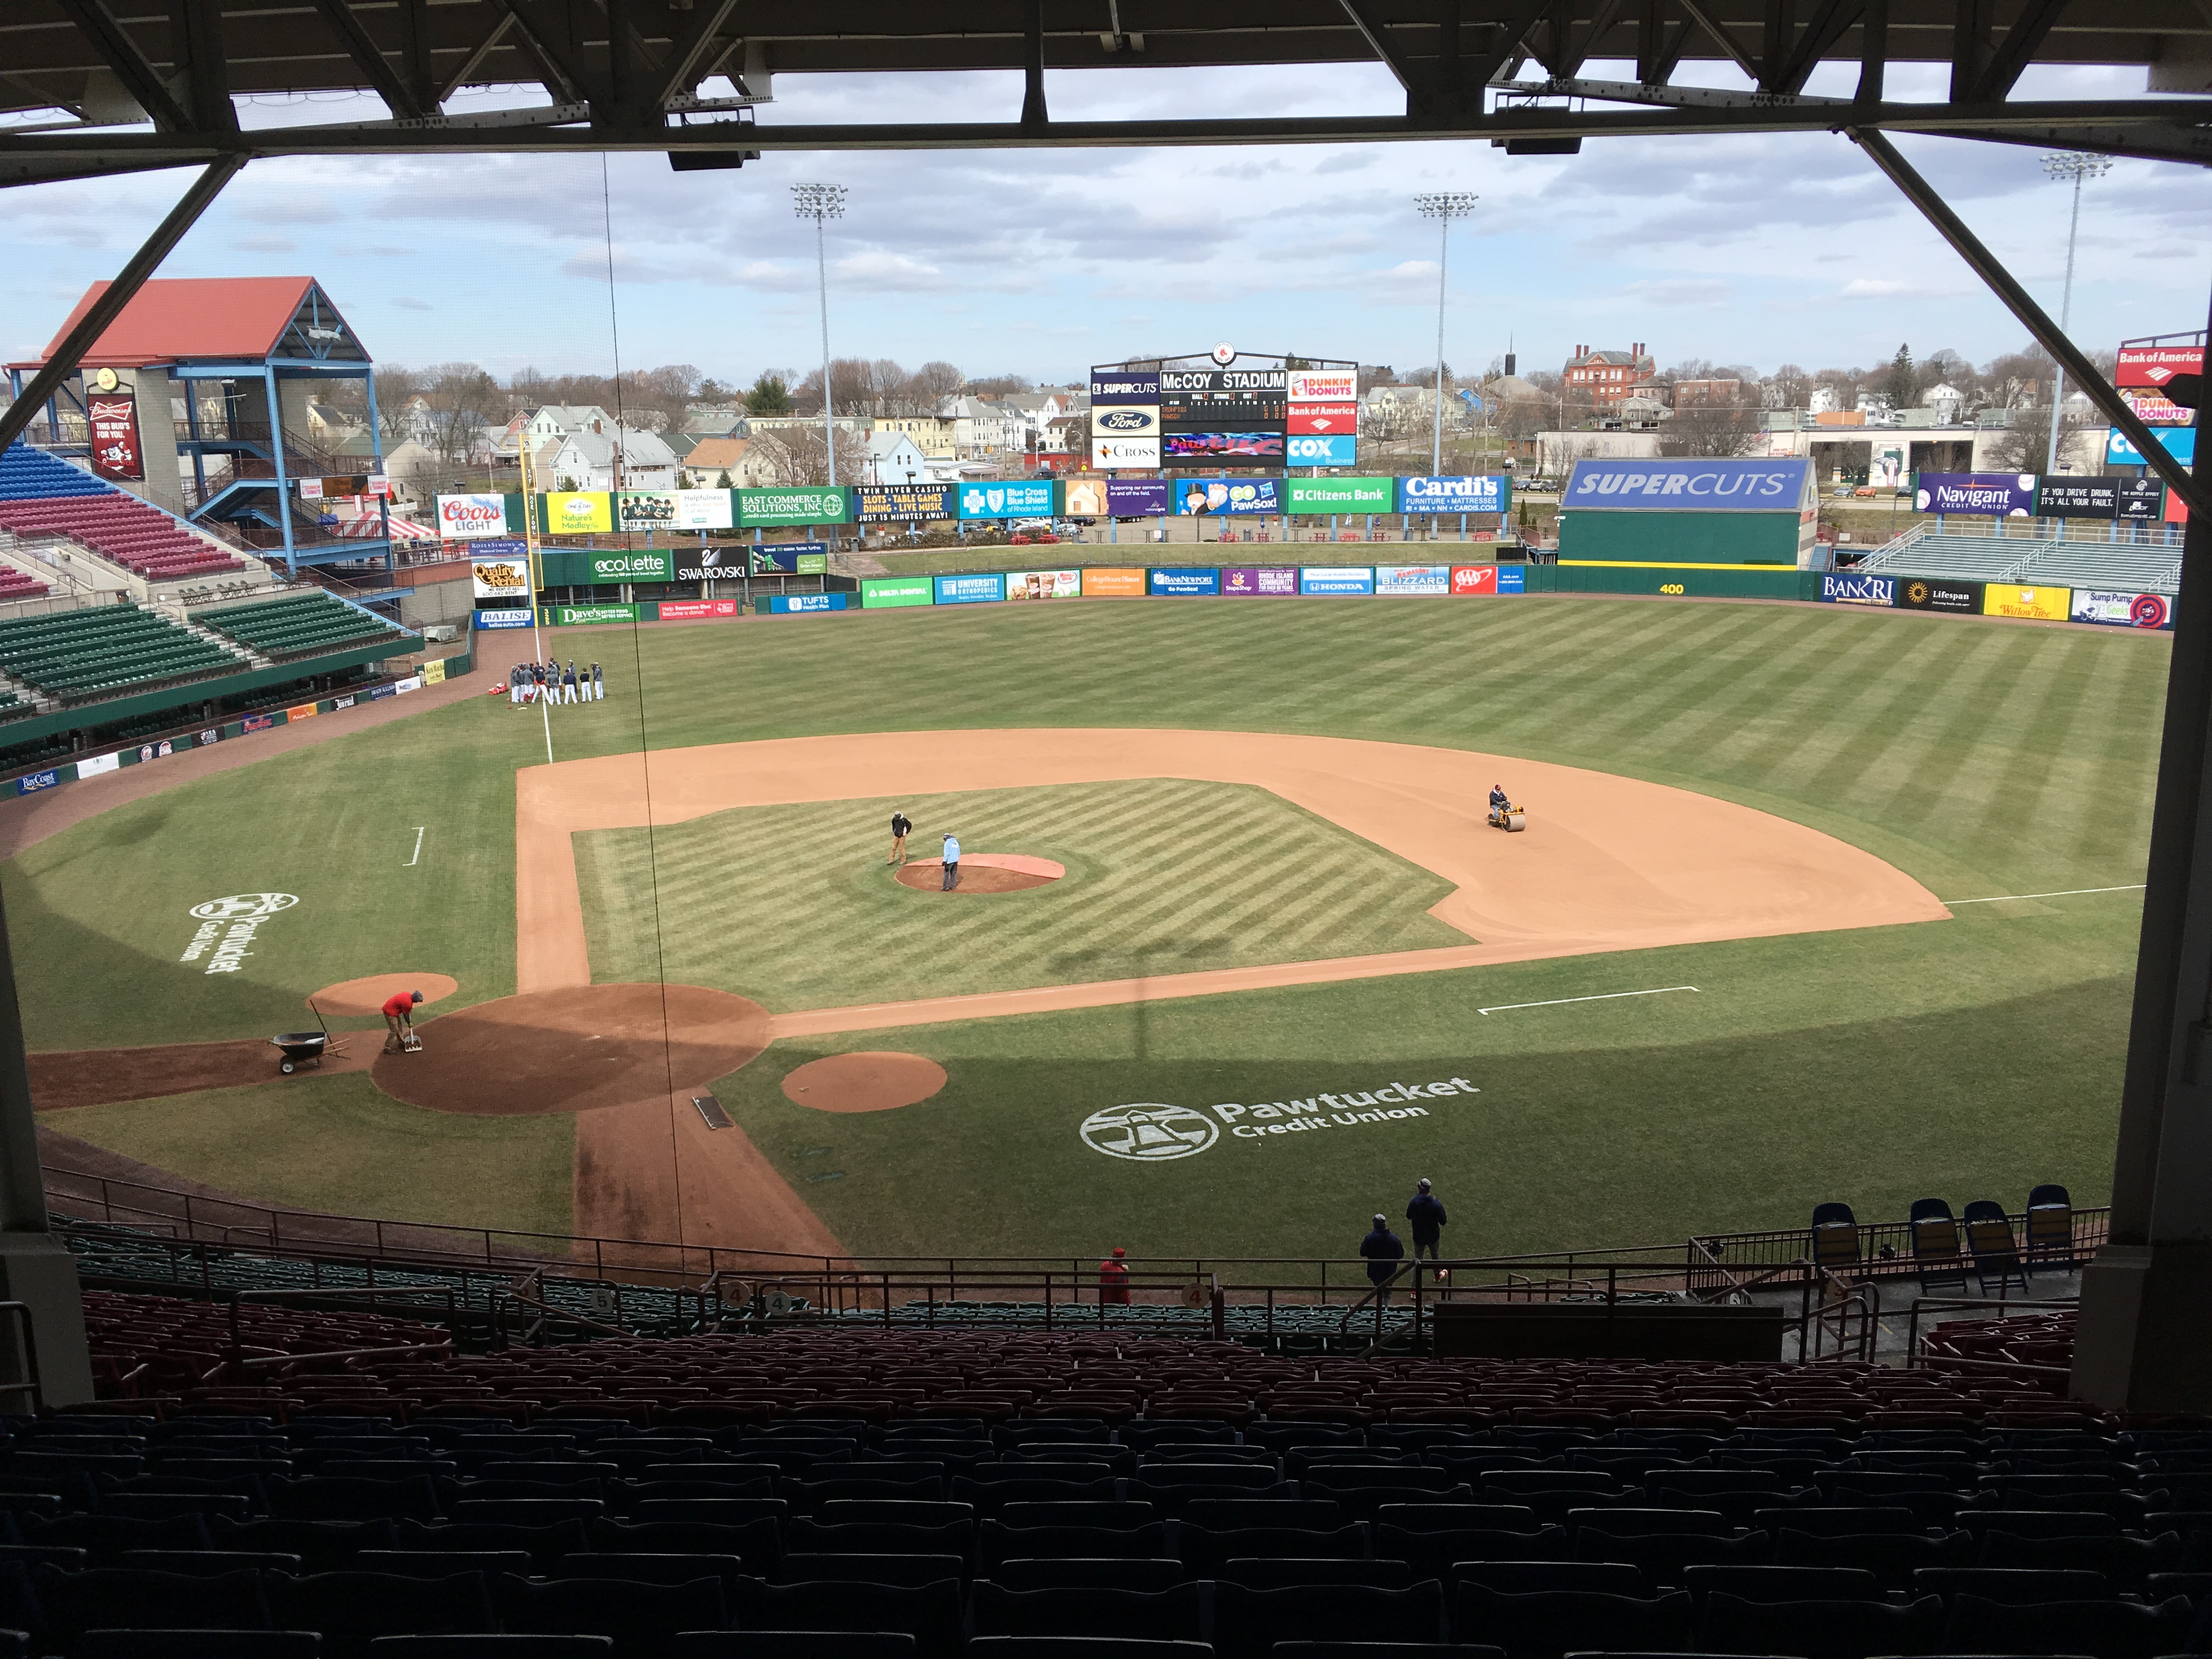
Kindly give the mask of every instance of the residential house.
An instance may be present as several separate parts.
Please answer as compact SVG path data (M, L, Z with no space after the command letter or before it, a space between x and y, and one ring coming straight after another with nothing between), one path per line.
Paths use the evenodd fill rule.
M1936 420L1942 425L1958 424L1967 404L1967 394L1946 382L1940 382L1925 392L1923 402L1935 412Z
M860 462L865 483L875 484L918 484L932 481L927 459L911 436L902 432L878 431L869 434Z
M543 489L593 491L617 489L671 489L676 488L677 458L658 434L636 428L619 428L609 421L603 429L581 429L539 446L533 459L534 482Z
M1635 343L1627 350L1595 349L1578 344L1562 371L1570 395L1586 394L1594 412L1601 416L1615 412L1622 401L1632 394L1646 391L1656 373L1656 361L1647 354L1644 343Z
M699 440L683 459L682 470L697 488L759 488L789 483L790 450L772 434L762 433L748 437L710 437Z
M1019 447L1026 417L1001 405L975 398L963 397L949 400L938 413L954 422L956 454L967 459L1004 454Z
M1673 404L1678 409L1699 404L1735 405L1743 401L1745 383L1738 377L1711 377L1677 380L1673 386ZM1651 388L1656 393L1661 388Z
M1606 416L1608 426L1617 424L1620 428L1632 430L1650 429L1670 417L1673 412L1663 398L1657 395L1658 387L1642 388L1621 399Z
M702 435L720 436L741 435L749 413L741 404L718 404L691 406L686 410L683 422L684 428Z
M1814 416L1842 412L1842 400L1840 393L1832 386L1815 386L1809 394L1807 411Z
M956 422L942 415L878 416L872 424L876 433L903 434L911 438L926 458L933 460L952 459L957 455Z

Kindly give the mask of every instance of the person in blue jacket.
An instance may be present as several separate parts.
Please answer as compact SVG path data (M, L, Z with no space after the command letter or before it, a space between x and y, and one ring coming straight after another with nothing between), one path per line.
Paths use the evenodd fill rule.
M1399 1265L1406 1255L1405 1245L1400 1238L1389 1231L1386 1216L1377 1212L1372 1218L1372 1231L1362 1239L1358 1253L1368 1261L1367 1273L1371 1283L1376 1285L1377 1304L1387 1304L1389 1295L1389 1285L1400 1271Z
M1432 1194L1431 1179L1424 1177L1418 1180L1416 1192L1404 1212L1411 1225L1413 1259L1417 1263L1425 1256L1432 1262L1439 1258L1441 1229L1449 1220L1443 1203Z

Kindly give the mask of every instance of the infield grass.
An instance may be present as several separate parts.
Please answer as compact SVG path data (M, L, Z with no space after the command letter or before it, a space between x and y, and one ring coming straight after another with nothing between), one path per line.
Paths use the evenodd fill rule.
M665 980L733 991L777 1012L1467 944L1467 935L1424 913L1450 893L1452 884L1263 789L1230 784L1166 779L734 809L659 830L597 830L574 837L594 980L610 983ZM949 827L969 853L1020 853L1060 860L1068 873L1049 886L1007 894L955 896L902 887L885 866L889 817L902 806L918 826L908 848L930 856Z
M1374 1207L1397 1212L1416 1174L1439 1181L1462 1249L1650 1241L1750 1224L1802 1224L1810 1203L1839 1196L1875 1218L1925 1194L2019 1200L2031 1180L2060 1180L2082 1205L2101 1201L2108 1180L2140 895L2126 892L1965 908L1952 922L1711 945L780 1044L716 1091L844 1241L855 1249L1346 1250ZM1711 793L1806 823L1889 860L1946 900L2140 883L2168 648L2164 636L1802 606L1561 599L1079 603L793 617L587 635L609 672L609 702L552 713L558 757L821 732L1069 725L1250 729L1441 744L1593 768ZM331 980L412 967L454 974L458 1007L513 988L513 773L544 758L541 720L479 698L193 784L79 825L1 869L33 1048L263 1036L296 1023L304 994ZM372 1141L296 1135L283 1157L239 1135L228 1107L215 1113L98 1108L68 1114L70 1131L232 1189L419 1216L414 1192L479 1210L512 1205L489 1188L506 1167L471 1119L437 1119L421 1177L385 1178ZM1325 1135L1236 1140L1167 1165L1121 1164L1085 1148L1075 1131L1087 1113L1124 1102L1258 1103L1442 1067L1482 1085L1463 1107ZM887 1047L932 1054L951 1077L936 1100L893 1113L836 1117L793 1106L775 1083L817 1053ZM302 899L264 927L243 972L211 978L178 961L198 900L271 888ZM823 859L819 842L748 846L729 883L772 883ZM1479 1007L1679 983L1698 993L1481 1015ZM939 906L941 932L901 943L923 960L969 926L965 911ZM663 878L713 863L675 860L664 836ZM854 846L880 873L873 819ZM401 868L425 823L422 865Z

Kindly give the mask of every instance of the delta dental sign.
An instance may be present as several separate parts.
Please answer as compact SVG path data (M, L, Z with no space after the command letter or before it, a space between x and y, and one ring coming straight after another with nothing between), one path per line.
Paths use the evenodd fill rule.
M1276 1137L1407 1121L1431 1115L1431 1104L1482 1092L1469 1079L1458 1077L1421 1085L1395 1081L1370 1090L1275 1102L1216 1103L1202 1110L1164 1103L1139 1103L1110 1108L1089 1115L1079 1127L1079 1136L1091 1150L1118 1159L1151 1163L1179 1159L1208 1150L1224 1138L1260 1142Z

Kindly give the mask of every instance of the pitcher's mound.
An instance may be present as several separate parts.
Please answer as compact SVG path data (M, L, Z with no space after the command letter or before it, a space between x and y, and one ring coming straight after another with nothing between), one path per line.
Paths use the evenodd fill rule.
M957 893L1001 893L1023 890L1051 884L1065 875L1065 866L1054 860L1024 854L971 854L962 856ZM898 867L894 875L901 884L920 890L941 891L943 875L942 860L916 860Z
M657 984L583 986L522 994L472 1006L423 1024L422 1052L380 1055L371 1074L380 1088L401 1101L437 1110L489 1115L580 1112L701 1090L755 1058L769 1043L769 1016L757 1004L730 994L679 984L664 988Z
M386 1000L398 993L421 990L426 1006L453 994L459 988L454 978L436 973L391 973L367 976L331 985L312 994L308 1005L325 1016L378 1016Z
M923 1056L902 1052L872 1051L829 1056L796 1067L785 1077L781 1086L786 1096L799 1104L830 1112L859 1113L894 1109L929 1099L942 1089L948 1079L942 1066Z

